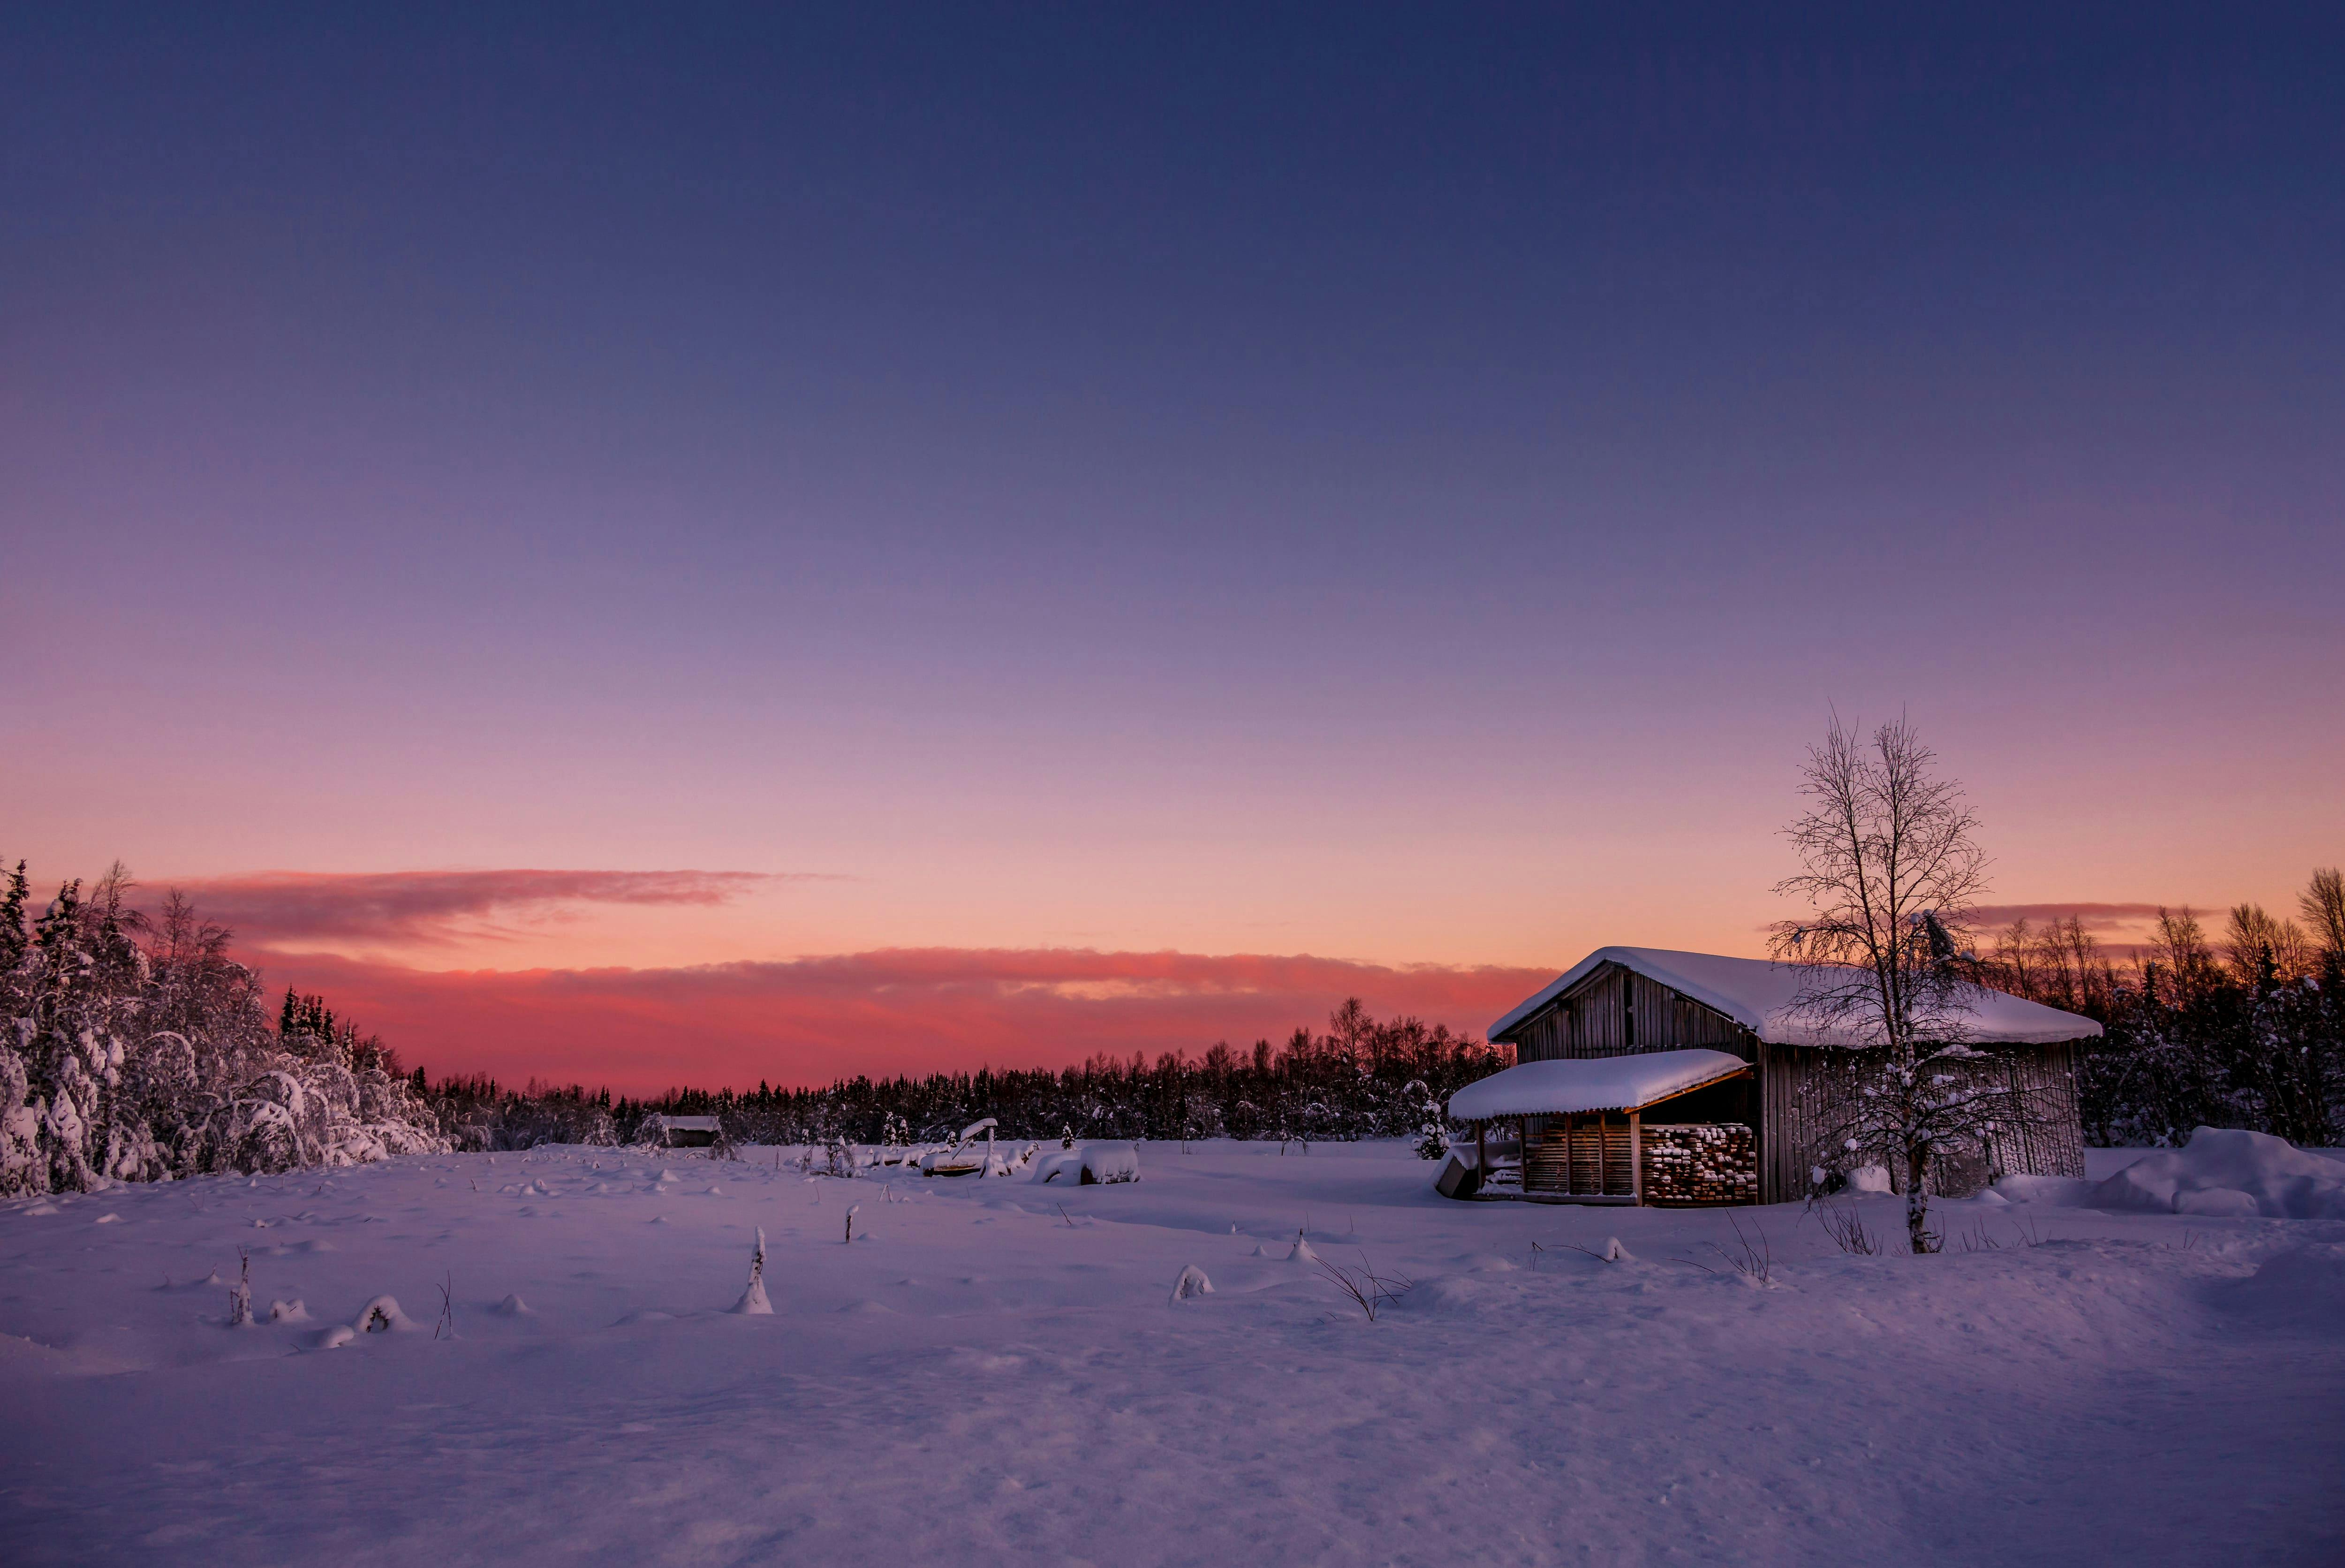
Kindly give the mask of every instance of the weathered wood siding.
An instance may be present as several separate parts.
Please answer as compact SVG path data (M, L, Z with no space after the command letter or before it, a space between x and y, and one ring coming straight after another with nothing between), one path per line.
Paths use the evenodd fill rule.
M1995 1146L1983 1157L1946 1161L1933 1166L1929 1188L1960 1196L1974 1191L1994 1173L2083 1176L2083 1142L2074 1076L2072 1044L2055 1045L1991 1047L1992 1064L1984 1068L2022 1096L2025 1111L1998 1133ZM1795 1201L1810 1192L1812 1168L1842 1171L1850 1162L1846 1151L1823 1145L1835 1118L1831 1103L1836 1094L1853 1091L1847 1054L1767 1044L1761 1048L1760 1073L1762 1131L1760 1202ZM1893 1181L1903 1182L1903 1172L1892 1171Z
M1636 1190L1634 1152L1629 1118L1620 1114L1593 1114L1528 1118L1535 1125L1526 1131L1523 1157L1523 1188L1527 1192L1589 1196L1631 1197Z
M1761 1113L1760 1203L1786 1202L1804 1196L1809 1188L1807 1171L1814 1135L1810 1126L1810 1097L1804 1087L1813 1053L1797 1048L1762 1043L1758 1052Z
M2084 1146L2074 1066L2074 1042L2046 1047L2014 1051L2005 1056L2003 1064L2010 1088L2023 1095L2032 1113L2016 1126L1999 1135L1993 1153L1995 1167L2004 1172L2058 1176L2081 1179L2085 1175Z
M1517 1044L1518 1062L1602 1057L1699 1046L1724 1050L1751 1061L1753 1037L1731 1019L1656 982L1609 963L1502 1038Z

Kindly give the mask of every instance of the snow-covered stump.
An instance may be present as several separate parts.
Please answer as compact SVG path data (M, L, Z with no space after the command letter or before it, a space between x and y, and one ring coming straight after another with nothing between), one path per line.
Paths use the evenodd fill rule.
M747 1284L743 1295L731 1310L737 1315L772 1315L772 1308L762 1278L766 1257L766 1237L760 1226L756 1231L756 1241Z
M229 1313L227 1325L233 1329L255 1327L249 1276L249 1256L240 1247L239 1251L240 1268L239 1280L229 1288Z

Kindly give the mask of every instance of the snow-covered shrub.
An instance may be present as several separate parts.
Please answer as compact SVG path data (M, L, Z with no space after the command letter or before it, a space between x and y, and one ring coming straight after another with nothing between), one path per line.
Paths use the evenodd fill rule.
M260 1172L363 1162L447 1146L388 1052L314 1004L299 1010L289 994L279 1026L272 1028L256 972L227 957L228 932L204 923L174 894L152 921L125 904L129 881L117 867L86 901L77 883L66 885L28 933L25 926L25 886L21 864L0 894L0 1196L94 1188L109 1180L140 1181L225 1171Z
M388 1295L380 1295L368 1301L351 1323L350 1329L356 1334L413 1330L417 1326L402 1313L395 1298Z

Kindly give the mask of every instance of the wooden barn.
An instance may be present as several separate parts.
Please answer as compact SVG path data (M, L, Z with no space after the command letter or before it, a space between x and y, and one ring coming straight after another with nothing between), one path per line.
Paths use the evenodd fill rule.
M645 1119L641 1135L647 1140L666 1147L708 1147L716 1144L720 1130L718 1118L712 1115L685 1115L655 1113Z
M1492 1024L1488 1039L1515 1046L1518 1064L1457 1092L1449 1115L1476 1129L1477 1166L1445 1174L1443 1190L1453 1194L1565 1202L1673 1205L1795 1201L1846 1165L1847 1155L1821 1145L1819 1107L1850 1042L1827 1038L1792 1009L1799 972L1769 961L1628 947L1602 948ZM2084 1175L2073 1062L2075 1044L2102 1033L2092 1020L1982 988L1967 1026L1968 1039L2031 1109L1975 1162L1934 1169L1930 1186L1953 1195L1973 1191L1997 1174Z

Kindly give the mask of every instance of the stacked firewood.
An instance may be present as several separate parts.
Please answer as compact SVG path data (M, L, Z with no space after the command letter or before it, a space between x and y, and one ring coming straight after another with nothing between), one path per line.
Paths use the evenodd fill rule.
M1756 1139L1751 1128L1736 1123L1644 1126L1640 1129L1644 1201L1652 1204L1723 1204L1757 1202L1759 1178Z

